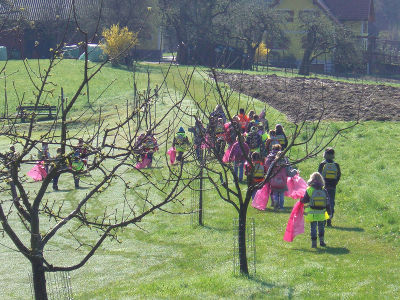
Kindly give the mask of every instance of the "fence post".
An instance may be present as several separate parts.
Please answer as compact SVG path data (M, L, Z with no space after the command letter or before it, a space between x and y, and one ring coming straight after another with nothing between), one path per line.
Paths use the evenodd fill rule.
M200 172L199 195L199 210L198 217L199 225L202 226L204 225L203 220L203 163L202 162Z

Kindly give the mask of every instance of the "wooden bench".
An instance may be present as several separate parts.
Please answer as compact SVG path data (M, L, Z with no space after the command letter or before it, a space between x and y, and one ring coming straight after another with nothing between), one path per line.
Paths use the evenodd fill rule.
M16 117L21 119L22 122L24 122L26 118L30 117L31 116L42 115L47 116L51 118L55 116L57 111L57 106L43 105L37 106L31 105L29 106L18 106L17 109L17 113Z

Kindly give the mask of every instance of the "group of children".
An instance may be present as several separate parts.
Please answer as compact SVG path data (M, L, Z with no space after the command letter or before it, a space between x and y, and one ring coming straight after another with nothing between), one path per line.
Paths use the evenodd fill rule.
M41 147L38 152L38 160L43 163L43 166L46 172L46 174L58 165L61 171L70 168L73 172L73 176L75 188L77 189L79 188L80 176L88 162L88 152L86 147L82 138L79 138L77 146L74 147L72 153L69 155L62 155L62 148L57 148L55 157L51 157L48 144L47 142L42 142ZM61 173L57 173L53 178L52 185L54 191L59 191L58 185L60 174Z
M299 171L291 167L289 160L282 153L288 145L288 140L282 125L277 124L274 129L269 131L269 124L264 111L258 115L252 110L247 116L244 109L239 109L239 113L229 123L222 108L219 104L210 116L207 128L204 127L201 121L196 119L195 126L188 130L193 133L193 139L196 155L199 160L203 159L202 149L207 148L214 152L215 156L225 162L233 162L235 177L243 183L243 177L247 174L249 186L258 184L264 180L265 176L274 161L273 167L270 171L273 176L268 183L271 191L271 205L276 210L282 210L284 206L284 194L287 189L287 178L295 176ZM311 174L306 192L300 201L306 205L304 212L305 218L311 225L311 233L312 247L317 247L317 228L321 247L326 245L324 239L325 225L332 226L332 220L334 212L336 187L340 179L341 175L339 164L334 161L334 149L328 147L324 154L325 160L319 165L318 172ZM175 137L173 144L178 154L178 161L182 161L183 152L191 145L182 126ZM253 199L257 191L256 189L253 193ZM229 147L225 152L225 146Z
M147 163L142 166L145 167L151 168L152 166L154 153L158 151L159 147L156 139L154 135L151 130L147 130L146 133L141 134L136 141L136 142L134 146L134 152L138 154L139 155L142 162L146 160L147 160Z
M282 210L284 206L284 194L287 189L287 179L296 175L298 171L292 167L288 159L283 152L288 145L288 140L282 125L277 124L273 130L269 130L269 124L264 111L257 115L253 110L247 115L242 107L230 123L227 119L222 106L218 105L210 115L207 127L205 127L201 121L196 118L195 125L187 130L193 134L193 144L198 161L204 160L204 149L208 149L209 153L213 153L215 157L226 163L233 162L234 174L239 182L243 182L244 175L248 175L247 185L254 185L263 181L273 162L275 163L270 171L273 175L268 184L271 192L271 206L276 210ZM319 165L318 171L312 174L308 182L309 187L301 200L306 206L305 213L305 219L311 223L311 231L312 247L316 247L317 237L317 228L321 246L325 246L324 235L325 225L332 226L332 219L334 213L336 186L340 179L341 175L339 164L334 161L334 152L333 148L327 148L324 155L325 160ZM146 158L150 160L149 166L150 168L154 152L158 150L157 142L152 132L147 132L139 137L135 146L141 156L142 160ZM183 154L192 146L183 127L180 127L174 138L172 145L176 152L177 156L176 160L183 163ZM256 189L253 193L253 199L257 191ZM326 211L329 217L326 222Z

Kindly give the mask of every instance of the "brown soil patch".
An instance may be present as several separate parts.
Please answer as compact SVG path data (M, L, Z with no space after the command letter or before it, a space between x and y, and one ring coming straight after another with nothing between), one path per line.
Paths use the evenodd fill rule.
M232 89L258 99L267 103L271 106L285 114L293 121L297 121L306 119L311 120L319 119L322 114L324 119L349 121L358 120L400 121L400 88L383 85L371 85L341 82L325 79L291 78L281 77L274 75L258 75L238 74L218 73L218 80L229 84Z

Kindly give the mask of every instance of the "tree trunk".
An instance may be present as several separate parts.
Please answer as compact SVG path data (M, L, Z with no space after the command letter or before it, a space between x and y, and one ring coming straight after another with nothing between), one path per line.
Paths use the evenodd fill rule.
M49 298L47 297L46 282L45 273L43 265L41 258L35 258L37 257L33 258L31 262L32 266L33 286L35 298L35 300L46 300Z
M251 45L247 45L248 54L249 64L250 68L253 70L254 68L256 52L256 48L252 47Z
M40 228L39 209L35 206L33 206L31 213L31 257L30 259L32 267L33 287L35 296L35 300L47 300L46 282L44 265L43 264L43 248L42 239L39 228Z
M248 275L249 273L248 268L247 255L246 234L246 225L247 211L247 207L243 206L241 207L240 207L238 231L238 240L239 254L240 272L241 274Z
M189 60L188 57L188 50L186 45L182 43L178 46L176 59L177 63L178 63L182 65L187 65Z
M312 53L312 49L310 48L306 48L304 52L303 57L299 70L299 75L303 75L308 76L310 72L310 58Z

